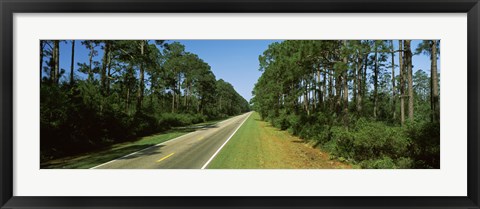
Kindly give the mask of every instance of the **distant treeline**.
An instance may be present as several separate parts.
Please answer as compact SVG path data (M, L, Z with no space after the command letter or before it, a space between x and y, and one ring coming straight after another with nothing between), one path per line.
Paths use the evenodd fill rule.
M388 41L383 40L323 41L297 41L291 40L278 43L274 43L259 57L260 69L263 73L255 87L252 102L255 110L261 114L262 118L269 121L275 126L299 136L330 152L332 156L345 161L351 162L364 168L440 168L439 83L439 74L437 70L437 60L440 52L438 40L424 40L412 51L410 40ZM412 57L420 54L430 57L431 64L430 75L421 70L412 71L413 66Z
M217 81L209 65L195 54L185 51L185 47L180 43L154 40L128 40L124 41L100 40L41 40L40 44L41 118L41 157L42 161L101 148L119 142L167 130L175 126L183 126L239 114L249 110L249 103L236 92L231 84L221 79ZM71 44L71 60L69 60L70 69L60 69L61 44L65 46ZM76 63L75 54L80 46L88 50L88 57L85 62ZM101 50L102 54L100 61L94 61Z

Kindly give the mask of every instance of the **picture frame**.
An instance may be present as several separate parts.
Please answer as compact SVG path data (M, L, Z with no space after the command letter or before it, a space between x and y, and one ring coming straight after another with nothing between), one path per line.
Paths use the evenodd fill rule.
M212 0L180 0L176 1L164 0L147 0L138 2L131 0L70 1L62 0L40 0L36 1L22 0L0 0L1 24L0 61L2 68L0 76L0 116L1 120L0 133L1 137L0 148L1 157L0 170L0 208L148 208L310 208L370 208L374 207L387 208L480 208L479 184L479 155L480 147L478 142L479 132L478 128L480 79L479 68L480 53L479 33L480 5L478 0L429 0L405 1L387 0L383 1L367 0L340 0L336 1L320 0L297 1L291 0L259 0L255 1L235 0L230 1ZM171 196L161 197L69 197L13 196L13 184L15 177L13 171L13 142L14 138L13 127L14 94L13 81L13 13L467 13L468 41L468 155L467 197L418 197L414 196L404 197L369 197L365 196L345 197L302 197L296 196L284 197L264 196L222 197L205 196L175 197Z

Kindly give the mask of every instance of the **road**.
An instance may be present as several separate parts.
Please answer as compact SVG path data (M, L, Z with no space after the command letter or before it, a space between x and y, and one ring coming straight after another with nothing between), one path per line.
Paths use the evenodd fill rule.
M210 162L236 131L251 114L250 112L229 119L210 126L203 127L195 131L179 137L125 156L100 165L92 168L97 169L202 169L207 167Z

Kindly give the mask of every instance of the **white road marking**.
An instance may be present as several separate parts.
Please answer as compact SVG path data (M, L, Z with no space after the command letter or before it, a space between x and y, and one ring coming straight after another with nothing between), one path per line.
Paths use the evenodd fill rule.
M205 169L208 165L220 151L228 142L238 130L249 117L252 113L250 112L249 114L244 120L237 128L229 137L221 146L211 157L202 167L201 169Z

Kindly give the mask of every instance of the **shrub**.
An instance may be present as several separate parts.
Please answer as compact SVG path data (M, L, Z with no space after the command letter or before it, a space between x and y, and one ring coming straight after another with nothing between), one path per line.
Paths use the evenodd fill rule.
M414 160L413 160L410 158L405 157L401 157L396 160L397 169L398 168L404 169L413 168L414 166Z
M300 116L294 114L290 114L287 118L288 122L288 124L291 124L288 130L289 132L290 133L294 135L298 135L302 127L301 120Z
M362 168L377 169L390 169L397 168L396 164L395 164L394 160L387 156L385 156L379 159L367 160L365 160L359 163Z
M440 127L439 123L423 122L411 122L407 124L405 132L412 141L411 145L409 147L411 157L415 159L414 166L416 168L440 168Z
M283 109L279 111L279 116L275 118L272 120L273 122L272 124L276 127L282 130L285 130L289 128L290 126L289 120L289 115L285 109Z
M162 114L161 114L157 117L158 121L158 125L160 126L162 130L165 130L172 127L176 127L185 126L197 123L205 122L206 120L206 116L203 116L199 114L189 114L169 113L164 113Z
M406 155L410 141L405 135L400 127L392 127L388 126L383 123L379 122L369 122L363 119L359 119L356 125L353 138L355 139L353 144L355 149L356 154L355 155L357 160L362 161L360 160L373 159L379 158L382 156L388 156L395 158Z
M350 129L340 126L333 126L330 131L326 130L322 130L323 138L331 139L323 144L323 148L335 156L345 158L351 161L358 162L361 167L370 168L388 168L395 167L404 168L411 167L412 163L408 155L408 151L411 141L400 127L391 127L379 122L374 122L363 119L359 119Z

